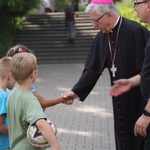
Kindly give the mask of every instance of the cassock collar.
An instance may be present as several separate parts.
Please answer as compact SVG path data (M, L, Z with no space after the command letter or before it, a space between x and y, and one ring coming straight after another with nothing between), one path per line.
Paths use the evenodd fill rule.
M117 20L112 30L113 32L117 31L120 21L121 18L120 15L119 15Z

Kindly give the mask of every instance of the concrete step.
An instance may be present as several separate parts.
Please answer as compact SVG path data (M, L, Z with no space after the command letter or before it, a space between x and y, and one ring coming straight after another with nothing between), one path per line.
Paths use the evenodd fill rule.
M34 51L35 54L38 60L39 65L40 64L57 63L81 63L85 62L86 57L89 50L91 46L93 40L95 36L98 31L97 29L93 29L92 24L89 20L89 19L88 15L84 12L77 12L78 17L75 17L76 35L75 44L69 44L68 42L68 38L67 33L65 29L65 16L64 12L59 12L61 13L52 13L44 15L30 15L27 20L23 23L23 29L19 30L14 39L13 45L14 44L21 44L25 45Z

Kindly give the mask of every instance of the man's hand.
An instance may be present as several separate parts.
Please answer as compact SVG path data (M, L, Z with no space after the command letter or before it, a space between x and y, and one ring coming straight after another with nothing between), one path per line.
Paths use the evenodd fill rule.
M75 93L73 91L69 91L67 92L62 94L64 99L65 99L64 104L70 105L73 104L73 100L77 97Z
M134 128L134 132L135 136L140 135L144 137L146 137L147 133L146 130L150 122L150 117L149 116L141 115L141 116L136 122Z
M118 96L130 90L132 87L131 83L129 79L120 79L115 81L114 80L114 84L109 90L109 94L112 96Z
M128 79L121 79L114 81L114 85L110 88L109 92L111 96L118 96L128 91L132 88L140 85L140 77L141 79L140 75L136 75Z

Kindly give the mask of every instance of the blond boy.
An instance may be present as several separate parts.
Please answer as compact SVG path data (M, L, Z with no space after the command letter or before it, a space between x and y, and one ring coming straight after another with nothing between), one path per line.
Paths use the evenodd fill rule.
M6 92L6 88L10 89L10 90L14 87L15 81L10 72L10 63L11 57L4 57L0 59L0 149L3 150L9 149L10 146L9 145L8 128L7 125L8 127L7 112L6 106L7 98L8 96Z
M11 71L14 78L18 84L18 86L11 92L9 96L7 105L8 113L8 124L10 140L10 148L14 150L38 150L30 144L27 139L27 129L29 125L30 124L34 124L38 127L42 134L48 142L51 148L51 150L59 150L59 145L55 135L52 130L51 126L45 121L45 116L41 107L37 99L32 93L30 90L31 84L36 80L37 72L37 62L36 58L33 54L29 53L19 53L15 55L14 55L11 60Z

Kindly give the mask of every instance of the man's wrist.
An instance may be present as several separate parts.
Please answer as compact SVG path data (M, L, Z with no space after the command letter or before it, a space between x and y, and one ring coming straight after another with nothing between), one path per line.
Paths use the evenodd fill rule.
M150 118L150 112L145 108L144 107L143 113L145 116L149 116Z
M140 77L141 79L140 75L136 75L136 76L129 78L130 84L131 82L131 87L135 87L139 85L140 83Z

